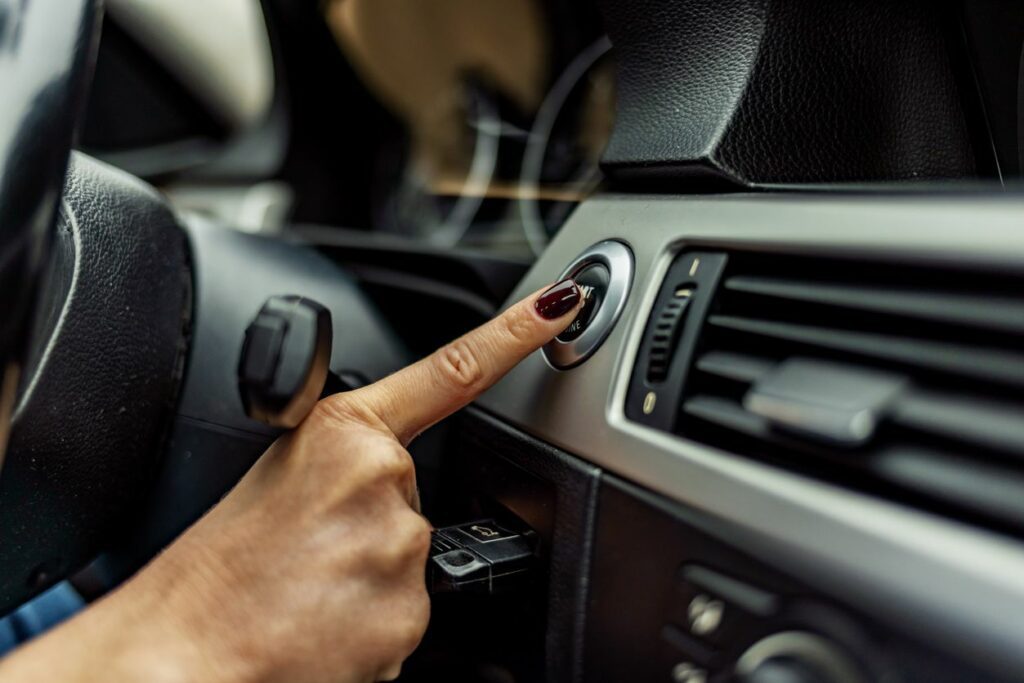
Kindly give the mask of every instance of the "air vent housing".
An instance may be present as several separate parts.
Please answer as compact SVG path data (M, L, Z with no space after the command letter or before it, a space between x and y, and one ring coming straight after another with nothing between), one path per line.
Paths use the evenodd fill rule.
M700 327L699 322L704 319L726 261L724 253L689 251L677 256L668 269L647 323L628 391L625 412L630 419L663 430L671 430L676 422L688 364Z
M731 252L689 358L674 431L690 439L952 515L1024 531L1024 279L1018 275L846 259Z

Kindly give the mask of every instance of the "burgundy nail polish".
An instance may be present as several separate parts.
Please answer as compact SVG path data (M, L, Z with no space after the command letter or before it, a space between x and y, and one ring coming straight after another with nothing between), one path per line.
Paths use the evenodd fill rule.
M538 313L544 318L550 320L561 317L573 309L582 297L580 291L573 279L569 278L554 285L539 296L534 305Z

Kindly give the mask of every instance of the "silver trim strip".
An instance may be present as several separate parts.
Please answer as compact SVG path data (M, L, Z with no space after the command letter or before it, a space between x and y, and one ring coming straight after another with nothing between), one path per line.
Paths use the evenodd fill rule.
M548 282L585 246L604 239L627 239L635 257L637 290L627 303L620 323L588 362L569 372L554 372L539 353L529 357L479 401L482 406L536 436L693 509L709 514L731 530L728 541L859 609L1002 675L1024 674L1024 545L1017 540L805 477L627 422L622 412L629 375L648 314L673 253L684 245L733 244L765 249L879 257L904 262L936 262L1024 272L1024 196L845 196L825 195L697 196L692 198L602 196L583 203L510 298L512 302Z

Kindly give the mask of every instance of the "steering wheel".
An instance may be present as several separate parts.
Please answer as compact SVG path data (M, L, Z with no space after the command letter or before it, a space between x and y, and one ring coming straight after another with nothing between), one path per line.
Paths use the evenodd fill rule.
M76 121L84 100L98 34L94 1L88 0L60 2L22 1L0 3L0 82L5 93L5 104L0 110L0 293L0 373L0 453L6 445L18 380L31 374L32 348L29 344L33 304L38 305L46 261L53 242L53 228ZM5 607L28 592L4 585L2 602ZM6 557L21 545L17 535L4 534L2 552ZM0 569L6 575L11 568L5 562ZM18 577L23 582L33 582L29 577Z
M198 218L177 215L154 189L128 174L72 150L74 133L85 98L99 36L99 9L95 0L0 0L0 83L6 98L0 110L0 365L3 370L0 425L11 424L0 484L0 614L89 564L109 588L130 574L224 495L279 433L247 416L238 391L236 370L246 327L271 295L294 294L317 300L332 313L334 342L330 370L376 379L407 363L405 349L352 279L327 258L307 246L251 236Z
M93 2L62 3L6 2L0 5L0 81L5 93L5 104L0 110L0 291L6 294L0 298L0 454L6 441L17 381L24 363L30 310L42 275L43 260L51 240L52 226L77 114L81 106L95 38Z

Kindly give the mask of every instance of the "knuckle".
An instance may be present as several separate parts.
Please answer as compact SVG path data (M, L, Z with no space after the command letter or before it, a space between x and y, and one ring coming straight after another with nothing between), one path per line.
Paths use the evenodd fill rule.
M402 544L392 541L377 549L374 554L375 565L379 570L389 581L393 581L396 576L401 574L409 563L406 550Z
M450 343L443 347L435 357L437 370L446 383L460 391L470 391L482 385L485 376L484 369L473 347L464 340L460 339Z
M504 330L507 335L515 341L519 343L528 343L532 341L536 325L535 324L532 316L526 315L521 308L517 307L507 315L502 318L504 325Z
M402 652L404 656L407 656L415 650L421 641L425 632L427 624L425 620L424 622L411 623L402 629L399 635L398 647Z
M376 483L384 485L391 485L397 482L403 482L409 477L414 475L414 466L410 455L405 450L395 446L380 449L372 459L370 478ZM371 458L363 458L368 462Z
M397 646L401 649L403 656L406 656L416 648L422 639L429 622L430 602L425 589L420 589L409 597L405 612L406 618L397 633Z
M401 529L395 534L399 540L400 561L403 565L418 564L420 559L425 559L430 547L431 537L430 527L420 515L410 511L409 514L403 515L399 524Z
M378 560L382 569L395 578L412 574L419 576L423 570L430 545L430 528L423 518L410 510L393 516L385 534L389 542L380 546Z
M396 443L389 450L390 455L388 459L392 473L399 479L404 479L415 476L415 469L412 457L407 450L403 448Z
M424 558L428 555L431 544L431 537L432 533L430 525L422 517L417 514L415 519L411 524L409 543L409 549L415 559Z
M376 678L381 681L389 682L398 679L401 674L402 666L402 662L390 664L384 667L381 672Z

